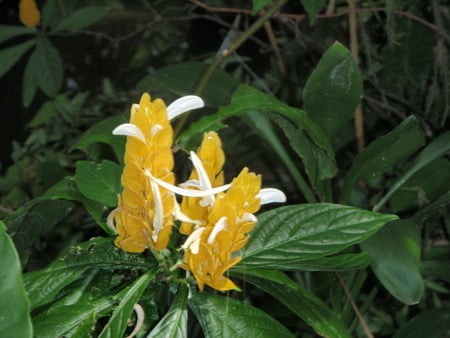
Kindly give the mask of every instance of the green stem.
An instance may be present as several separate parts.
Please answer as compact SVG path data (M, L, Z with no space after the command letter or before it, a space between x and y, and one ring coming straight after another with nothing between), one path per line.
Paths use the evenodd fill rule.
M229 56L236 50L249 38L258 30L263 26L265 22L285 4L289 0L277 0L272 7L271 7L262 15L245 31L240 35L231 43L229 47L216 56L212 64L208 68L203 75L198 84L194 93L199 96L200 96L204 89L216 70L228 56ZM175 128L175 135L179 134L187 120L189 113L184 113L180 119Z

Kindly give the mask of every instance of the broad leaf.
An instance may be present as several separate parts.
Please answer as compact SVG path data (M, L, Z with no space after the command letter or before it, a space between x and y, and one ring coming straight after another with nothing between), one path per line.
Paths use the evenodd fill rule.
M22 26L2 25L0 25L0 43L1 43L15 37L22 35L28 34L32 34L36 32L36 29L34 28Z
M32 328L29 314L30 306L29 300L26 294L22 279L21 266L19 258L12 241L6 232L6 226L0 220L0 297L1 301L0 312L0 337L15 337L32 338Z
M305 88L303 94L304 108L308 114L323 130L330 139L352 118L356 107L360 102L362 95L362 81L361 76L350 52L342 44L335 42L324 54L305 84ZM313 1L317 4L319 1Z
M446 212L448 207L450 204L450 191L449 191L434 202L420 209L411 219L413 221L417 224L422 224L424 221L438 217Z
M118 164L107 160L104 160L99 164L89 161L78 161L76 165L75 184L78 190L86 197L92 200L103 204L107 206L112 207L117 205L117 196L121 190L121 185L120 180L122 169Z
M61 88L63 80L63 67L60 55L58 51L46 37L42 37L38 39L36 61L40 66L36 74L36 80L39 87L46 95L53 97L57 95Z
M108 10L108 6L87 6L75 11L68 16L62 21L60 22L54 30L54 32L63 31L68 31L73 32L78 31L84 28L93 24L98 21L106 14Z
M389 170L397 163L401 160L407 157L422 147L425 141L423 132L418 121L415 117L411 116L403 121L400 125L386 135L378 138L366 147L361 153L356 156L350 169L345 177L341 200L344 205L347 201L354 185L360 179L367 179L378 176Z
M233 337L247 337L270 338L294 337L288 330L277 321L262 311L248 304L229 297L225 297L209 293L198 293L189 300L188 304L199 321L206 338Z
M450 307L440 307L442 308L428 309L421 312L404 325L394 334L393 338L439 338L448 337L450 330Z
M296 269L299 262L303 262L339 252L350 246L361 242L371 236L386 223L397 218L395 215L387 215L372 212L348 206L322 203L323 204L308 204L294 205L277 208L258 215L258 222L251 234L250 238L242 253L243 259L235 268L240 270L255 269Z
M39 58L37 49L35 49L31 55L29 59L25 68L23 79L22 88L22 100L25 107L28 107L31 103L35 95L37 88L37 83L36 74L38 73L40 65L39 64Z
M145 289L154 277L156 268L148 272L135 281L134 283L121 292L120 303L115 307L114 312L98 337L101 338L109 338L122 337L128 325L128 321L133 311L133 307L138 301Z
M363 251L369 253L372 260L371 264L374 271L379 280L392 295L402 302L408 305L419 303L424 291L424 283L420 271L420 250L421 246L419 228L413 223L406 220L398 220L389 223L375 235L361 244Z
M33 39L16 45L12 47L10 47L0 50L0 77L4 75L7 72L13 67L15 63L17 63L24 53L28 51L32 47L36 44L36 40Z
M352 337L336 313L332 312L321 300L308 290L292 280L283 273L278 271L270 270L250 270L235 274L247 282L252 284L271 295L283 304L315 330L317 334L321 336L337 338L342 337Z
M187 303L188 291L187 287L181 284L175 299L172 304L169 310L152 330L146 338L158 337L163 338L187 338L187 322L188 318Z
M317 15L325 4L326 0L301 0L301 2L306 12L307 12L310 25L313 25L316 17Z

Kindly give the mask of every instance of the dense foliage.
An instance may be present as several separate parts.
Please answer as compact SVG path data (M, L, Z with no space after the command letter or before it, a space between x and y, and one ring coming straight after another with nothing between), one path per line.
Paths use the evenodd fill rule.
M0 189L0 337L317 337L450 337L450 212L450 161L448 45L448 9L443 1L362 0L144 1L23 0L6 5L0 31L0 83L3 95L0 105L10 122L3 124ZM117 126L146 126L146 122L132 122L147 107L162 114L169 139L154 141L134 130L112 135ZM206 106L167 121L165 106L143 96L140 107L129 109L146 92L168 104L183 95L198 95ZM120 221L116 214L137 201L144 205L150 226L148 238L134 235L142 226ZM264 206L263 187L274 187L286 194L287 202ZM217 274L203 271L204 263L220 260L231 263ZM186 182L174 197L160 203L160 191L168 192L175 183ZM196 228L185 230L185 220L177 212L178 202L183 212L196 219ZM130 186L144 187L141 197L131 200L124 191ZM127 174L131 158L145 168L138 176ZM157 241L163 217L168 230L163 244ZM165 145L162 161L151 157L161 150L152 143ZM162 162L173 176L156 175ZM208 167L210 157L220 163L212 175ZM194 190L203 191L198 200L186 196ZM212 182L202 180L202 162ZM207 146L204 135L214 137L215 146ZM146 147L133 145L133 138L141 138ZM199 205L206 208L192 212Z

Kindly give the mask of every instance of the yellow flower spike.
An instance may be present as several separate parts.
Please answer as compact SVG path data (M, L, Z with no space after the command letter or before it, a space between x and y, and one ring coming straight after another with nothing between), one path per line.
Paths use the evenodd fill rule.
M21 0L19 4L19 18L20 20L25 26L30 27L35 27L39 24L40 20L40 12L34 0Z

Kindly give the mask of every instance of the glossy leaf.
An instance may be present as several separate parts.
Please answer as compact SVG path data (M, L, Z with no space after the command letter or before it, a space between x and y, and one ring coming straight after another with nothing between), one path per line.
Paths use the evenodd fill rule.
M22 270L18 254L10 237L6 232L6 226L0 220L0 297L1 301L0 312L0 337L15 337L32 338L32 327L29 314L30 308L29 300L26 294L22 278L21 270Z
M120 180L122 169L118 164L107 160L104 160L99 164L89 161L78 161L76 167L76 173L74 178L77 189L86 197L92 200L111 207L116 206L118 201L117 197L121 190L121 185Z
M22 98L24 106L28 107L31 103L35 95L37 88L37 82L36 75L40 68L38 57L38 52L36 48L31 55L29 59L25 68L23 79L22 88Z
M238 276L247 282L252 284L267 293L271 295L283 304L315 330L319 336L338 338L343 337L352 337L336 313L332 311L318 298L314 294L279 271L269 270L249 270L238 273Z
M262 311L247 303L231 298L204 292L198 293L189 300L188 304L194 313L200 323L206 338L231 337L247 337L270 338L294 337L288 330L277 321Z
M362 81L361 76L349 50L347 50L341 43L336 42L326 51L305 84L305 88L303 94L304 108L312 120L316 122L330 139L352 118L356 107L360 102L362 95Z
M348 206L322 203L323 204L308 204L294 205L276 208L258 215L258 222L251 234L250 238L242 253L244 259L235 267L241 270L258 268L271 269L296 269L298 263L336 253L350 246L361 242L375 233L387 222L396 219L397 216L376 213Z
M5 25L1 24L0 27L0 43L6 41L15 37L27 34L32 34L36 32L36 29L34 28L22 26Z
M378 176L389 170L397 163L401 160L407 157L422 147L425 141L423 132L418 121L415 117L411 116L405 120L393 130L387 134L378 138L367 146L363 151L356 156L350 169L344 179L344 184L342 194L342 201L345 205L355 183L360 179L367 179Z
M10 47L0 50L0 77L10 70L28 50L36 44L36 40L32 39Z
M441 338L448 337L450 332L450 307L440 307L442 308L428 309L423 311L417 315L404 325L394 334L393 338Z
M109 338L122 337L128 325L128 321L133 311L134 304L136 304L150 282L154 278L156 268L148 272L135 281L132 285L128 287L123 291L121 293L120 303L115 307L114 311L109 320L98 337L101 338Z
M389 223L375 235L361 244L363 251L369 253L372 261L371 264L372 268L379 280L392 295L405 304L409 305L418 303L422 297L424 290L424 283L420 271L420 250L421 246L419 228L413 223L406 220L399 220Z
M54 32L64 31L75 32L80 30L93 24L98 21L106 14L108 10L108 6L87 6L75 11L69 15L62 21L60 22L54 30Z
M187 322L188 318L187 303L188 291L187 287L181 284L177 293L176 297L173 302L169 310L152 330L146 338L187 338Z
M304 8L307 13L310 24L311 25L313 25L316 17L319 12L320 12L321 8L325 5L326 1L324 0L301 0L301 2Z
M61 88L63 80L63 67L60 55L58 51L47 38L42 37L38 40L36 61L40 66L38 71L36 74L36 79L38 87L48 96L53 97L57 95Z

